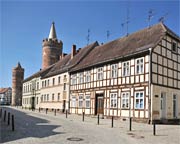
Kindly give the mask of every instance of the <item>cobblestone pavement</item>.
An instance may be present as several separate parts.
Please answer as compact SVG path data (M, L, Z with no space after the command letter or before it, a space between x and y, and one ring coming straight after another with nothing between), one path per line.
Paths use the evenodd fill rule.
M68 115L67 119L64 114L57 113L55 117L53 112L45 114L45 112L40 112L36 111L24 110L18 108L2 107L4 113L5 108L7 112L9 112L15 116L15 130L13 133L11 130L11 126L7 126L7 119L5 123L3 119L4 118L0 118L1 125L0 130L0 142L10 144L72 144L156 144L180 144L180 125L156 125L156 136L153 136L153 126L148 124L138 123L132 122L132 131L129 131L129 121L114 120L114 128L111 128L111 119L100 119L100 125L97 125L97 117L89 117L85 116L85 120L86 121L82 122L82 116L74 115L75 114Z

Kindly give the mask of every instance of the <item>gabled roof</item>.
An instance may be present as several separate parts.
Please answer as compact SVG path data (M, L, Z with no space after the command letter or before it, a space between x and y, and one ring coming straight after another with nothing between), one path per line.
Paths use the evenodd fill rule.
M10 86L9 88L0 88L0 94L7 92L9 90L11 90Z
M128 55L132 55L136 53L139 53L143 51L148 51L149 48L152 48L156 46L159 42L165 35L168 30L164 24L160 23L148 28L144 29L131 34L128 36L123 37L107 43L106 44L95 47L77 66L72 69L71 68L71 72L86 68L97 65L97 64L101 64L106 62L111 61L128 56Z
M98 46L98 42L95 42L83 48L71 59L71 54L70 54L66 56L61 60L54 64L54 65L50 71L41 78L45 78L59 74L60 74L67 71L71 68L75 66L77 64L84 58L86 57L91 50L97 46Z
M37 72L23 80L23 83L33 79L34 78L41 77L48 73L50 69L54 66L54 64L50 66Z

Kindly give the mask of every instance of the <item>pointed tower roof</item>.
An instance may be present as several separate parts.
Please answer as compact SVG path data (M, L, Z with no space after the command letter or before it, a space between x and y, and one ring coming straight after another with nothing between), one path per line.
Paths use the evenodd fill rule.
M57 39L57 37L55 27L55 23L53 21L52 23L49 35L49 37L47 38L52 39Z

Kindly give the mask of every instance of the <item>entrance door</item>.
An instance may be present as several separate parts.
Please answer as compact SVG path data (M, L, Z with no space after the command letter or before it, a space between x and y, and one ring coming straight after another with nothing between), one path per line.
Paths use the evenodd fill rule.
M166 118L166 93L161 93L160 107L160 118L162 119Z
M173 94L173 117L176 118L177 118L177 105L178 107L177 100L177 95L175 94Z
M96 103L95 110L95 114L103 114L104 112L104 99L103 94L96 94Z
M35 97L32 97L32 106L31 107L33 111L35 108Z
M63 107L62 112L64 113L65 112L66 104L66 100L63 100Z

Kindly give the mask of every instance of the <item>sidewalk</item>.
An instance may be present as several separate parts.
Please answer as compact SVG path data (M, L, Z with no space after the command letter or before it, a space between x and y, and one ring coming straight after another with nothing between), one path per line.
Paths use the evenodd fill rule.
M156 125L156 136L153 135L153 125L150 125L142 123L132 122L132 131L129 131L129 121L114 120L114 126L115 127L111 128L111 119L100 119L100 123L101 124L97 125L97 117L85 116L83 123L82 119L82 115L69 114L67 118L65 114L56 113L56 117L53 112L48 112L46 115L45 111L39 113L38 111L23 110L19 108L11 108L13 109L5 108L17 114L16 115L16 127L15 125L16 130L9 136L16 137L9 140L5 139L4 141L7 143L22 143L31 144L37 143L37 144L41 143L45 144L46 143L50 143L54 144L59 143L63 144L70 143L75 143L75 141L69 141L68 138L74 137L83 139L83 141L76 141L76 143L89 144L119 144L117 143L129 144L133 143L134 144L180 144L180 125ZM24 137L20 136L20 135L24 134ZM2 134L5 136L7 134Z

